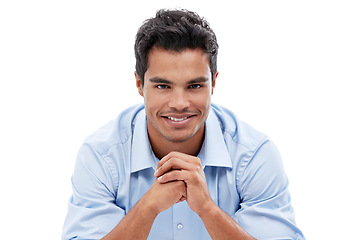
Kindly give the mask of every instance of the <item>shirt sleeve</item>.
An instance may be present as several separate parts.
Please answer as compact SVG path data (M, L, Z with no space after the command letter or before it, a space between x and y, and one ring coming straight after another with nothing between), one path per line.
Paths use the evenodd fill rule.
M100 239L113 229L120 221L124 217L125 213L123 209L116 205L115 201L116 197L116 188L115 180L108 162L106 161L88 145L84 144L80 149L76 162L75 169L72 178L72 183L73 193L68 204L68 210L63 229L62 240L75 239Z
M276 147L272 142L268 140L260 146L248 163L239 171L238 182L238 190L241 198L240 209L236 212L235 217L238 222L249 234L258 239L305 239L302 233L295 224L294 211L291 205L290 196L288 188L288 180L283 167L281 157Z

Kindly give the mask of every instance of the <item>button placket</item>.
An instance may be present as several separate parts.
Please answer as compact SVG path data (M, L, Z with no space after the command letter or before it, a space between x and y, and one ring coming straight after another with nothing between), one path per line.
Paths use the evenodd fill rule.
M188 206L186 200L182 202L178 203L173 206L173 233L174 235L173 240L180 240L189 239L189 236L187 236L188 232L186 228L187 222L187 217Z

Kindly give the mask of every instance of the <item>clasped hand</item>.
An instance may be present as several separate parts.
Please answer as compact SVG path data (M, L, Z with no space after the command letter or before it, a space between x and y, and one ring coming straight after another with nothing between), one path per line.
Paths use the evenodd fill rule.
M178 152L171 152L160 160L158 164L154 175L157 179L158 183L163 184L178 182L184 182L185 186L185 192L177 202L186 200L189 206L193 211L199 215L201 215L213 201L210 196L208 189L204 172L199 158L189 155Z

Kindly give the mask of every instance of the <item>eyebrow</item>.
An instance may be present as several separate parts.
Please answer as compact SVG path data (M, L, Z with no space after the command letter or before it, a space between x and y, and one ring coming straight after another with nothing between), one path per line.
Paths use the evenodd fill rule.
M153 83L164 84L173 84L173 82L169 80L158 77L155 77L148 80ZM191 80L187 82L187 84L204 83L209 81L210 80L206 77L198 77L196 78Z

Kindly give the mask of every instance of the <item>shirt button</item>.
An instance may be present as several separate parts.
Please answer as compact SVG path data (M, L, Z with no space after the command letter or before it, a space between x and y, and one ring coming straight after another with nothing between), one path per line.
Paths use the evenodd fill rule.
M180 222L178 225L177 223L177 229L180 230L184 227L183 226Z

